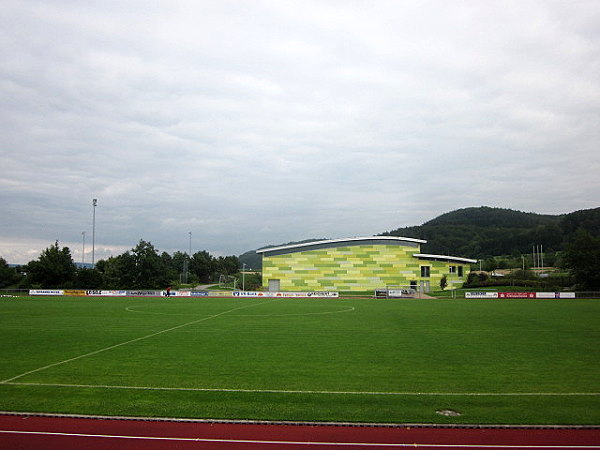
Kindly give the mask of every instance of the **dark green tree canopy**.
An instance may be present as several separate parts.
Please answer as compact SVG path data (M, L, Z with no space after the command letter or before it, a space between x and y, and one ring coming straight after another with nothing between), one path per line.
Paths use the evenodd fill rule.
M10 267L4 258L0 258L0 288L4 288L12 285L18 282L20 277L15 269Z
M32 284L47 288L67 288L72 287L75 280L76 270L70 251L68 247L59 248L58 241L55 244L44 250L38 259L27 264L26 269Z
M595 290L600 289L600 237L592 237L589 232L581 228L577 233L572 243L568 245L563 256L563 264L570 270L578 289L587 290Z

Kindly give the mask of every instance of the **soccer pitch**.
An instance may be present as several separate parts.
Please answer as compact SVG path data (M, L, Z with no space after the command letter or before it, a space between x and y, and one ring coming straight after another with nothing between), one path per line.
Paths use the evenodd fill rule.
M127 298L23 297L0 299L0 410L11 411L184 418L401 423L600 424L600 302L596 300L407 300L344 299ZM450 418L437 414L438 410L456 410L462 415Z

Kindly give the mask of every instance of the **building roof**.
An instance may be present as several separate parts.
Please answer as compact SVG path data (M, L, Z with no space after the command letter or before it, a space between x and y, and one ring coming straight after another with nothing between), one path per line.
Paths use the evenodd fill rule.
M477 260L470 259L445 255L421 254L414 254L413 256L420 259L428 259L433 260L453 262L462 263L468 263L473 264L477 262Z
M316 241L304 243L273 247L256 250L256 253L260 253L283 252L288 253L305 250L312 247L330 247L334 246L337 247L345 245L343 244L352 245L370 245L373 243L377 243L382 245L386 244L399 245L403 243L414 246L417 244L423 244L428 241L414 238L390 236L369 236L367 237L358 237L338 239Z

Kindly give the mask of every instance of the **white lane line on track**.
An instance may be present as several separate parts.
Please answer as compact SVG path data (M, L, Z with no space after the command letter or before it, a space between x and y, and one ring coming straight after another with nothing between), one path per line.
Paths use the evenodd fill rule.
M386 443L368 442L296 441L274 440L230 439L204 438L178 437L140 436L97 434L73 433L38 431L4 430L0 430L0 434L34 435L66 437L101 438L138 440L181 441L215 443L269 445L325 446L340 447L374 447L407 448L430 448L453 449L475 448L496 449L585 449L591 450L600 449L600 445L517 445L487 444L442 444L412 443Z
M12 382L9 381L1 383L7 385L53 387L86 388L136 390L181 391L244 393L299 394L353 395L390 396L541 396L600 396L600 393L591 392L589 393L565 392L561 393L542 392L538 393L533 392L511 393L497 393L489 392L485 393L465 392L459 393L437 392L388 392L366 391L334 391L312 390L288 390L266 389L245 389L223 388L201 388L137 386L111 385L72 384L54 383L42 383Z
M191 325L195 324L222 316L231 312L276 301L280 299L275 299L270 301L241 306L216 314L192 321L176 326L133 339L117 344L81 355L31 370L10 378L0 381L0 384L5 384L30 374L36 373L47 369L74 361L120 347L129 344L133 343L153 337Z

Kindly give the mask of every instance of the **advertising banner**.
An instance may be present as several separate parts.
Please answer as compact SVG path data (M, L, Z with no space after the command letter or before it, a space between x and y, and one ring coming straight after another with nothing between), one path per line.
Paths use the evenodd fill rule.
M552 298L575 298L575 293L573 292L537 292L536 294L536 298L547 298L545 299Z
M546 299L557 298L558 298L559 293L551 292L536 292L536 298Z
M170 291L168 295L167 296L167 291L161 291L160 295L162 296L175 297L173 296L182 297L187 296L188 298L191 294L190 291Z
M523 299L536 298L536 293L534 292L499 292L498 294L498 298L517 299Z
M86 296L86 291L84 290L78 290L73 289L69 290L64 290L64 295L67 296Z
M209 293L208 291L191 291L190 294L190 296L195 297L206 297L210 294Z
M36 289L32 289L30 290L29 291L29 295L39 295L50 296L52 295L57 296L64 295L63 292L65 291L61 290L50 290Z
M481 291L479 292L465 292L465 298L477 299L490 298L498 298L498 292Z
M127 292L127 296L150 297L155 296L159 296L161 295L161 291L148 290L129 290L125 292Z
M101 290L86 290L86 296L101 296L103 295Z
M388 289L387 292L387 296L391 298L413 298L417 296L417 291L414 289Z
M210 291L208 295L211 297L230 297L233 295L232 291Z
M123 290L102 290L100 295L105 296L125 296L127 295L127 291Z
M267 293L252 291L235 291L232 293L234 297L269 297L272 295L264 295L267 294L272 294L268 292L265 292Z
M234 291L233 294L234 297L253 297L276 298L331 298L340 297L338 292L323 291L319 292L273 292L251 291Z

